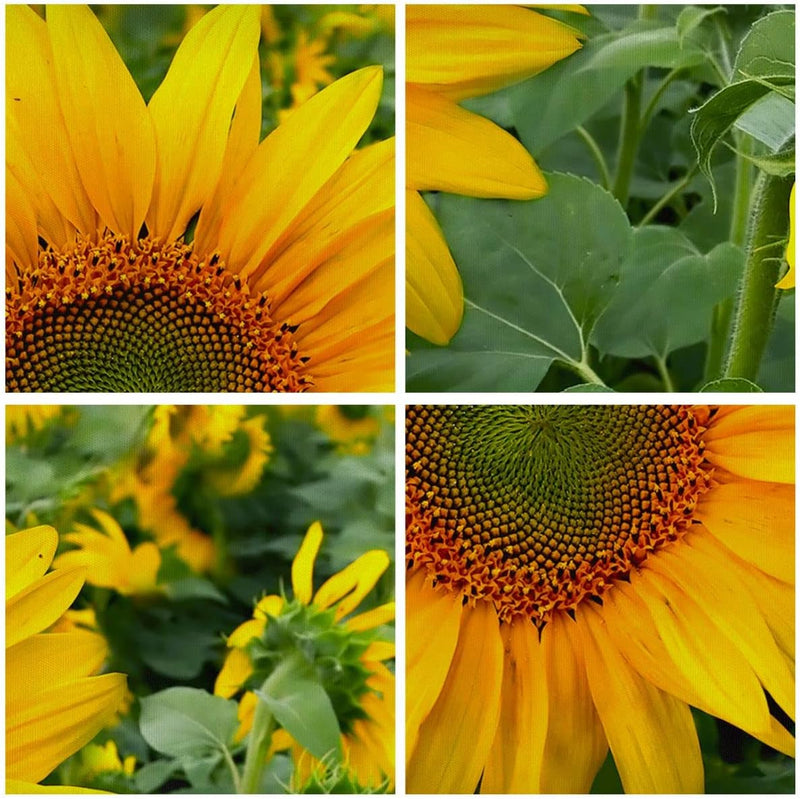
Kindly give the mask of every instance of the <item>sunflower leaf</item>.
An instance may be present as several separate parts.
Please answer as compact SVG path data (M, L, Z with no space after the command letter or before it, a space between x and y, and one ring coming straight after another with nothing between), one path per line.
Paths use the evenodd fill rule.
M230 749L238 724L236 703L208 693L204 690L186 687L173 687L141 699L140 730L147 743L160 753L188 762L203 760Z
M312 678L295 675L287 679L267 680L264 686L255 692L260 699L265 702L277 721L298 743L318 759L334 754L340 756L340 731L337 719L331 700L319 682Z
M737 393L763 393L763 389L754 383L743 378L724 378L708 382L698 390L702 393L716 392Z
M672 351L705 340L708 334L711 312L715 304L734 295L744 263L744 254L738 247L727 242L719 245L706 255L701 255L684 235L674 228L651 226L636 230L631 256L622 264L620 287L595 329L592 342L603 354L634 358L653 356L664 359Z
M580 369L592 328L614 295L632 236L630 225L618 202L608 192L582 178L557 174L548 176L549 194L534 202L482 200L451 196L438 196L437 214L462 276L465 301L464 322L448 347L433 349L416 340L409 339L408 380L410 390L459 390L528 391L536 388L555 359Z

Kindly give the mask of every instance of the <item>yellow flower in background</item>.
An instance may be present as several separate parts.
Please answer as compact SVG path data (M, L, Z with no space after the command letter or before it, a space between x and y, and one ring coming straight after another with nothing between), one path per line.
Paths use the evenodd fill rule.
M7 405L6 410L6 439L7 443L19 440L40 429L52 419L60 414L63 406L53 405L27 405L19 406Z
M75 523L75 531L64 535L64 540L75 545L77 549L69 550L58 556L53 564L55 568L85 567L86 582L92 585L113 589L124 595L145 595L158 592L157 574L161 564L161 556L158 548L154 542L143 542L131 550L127 537L117 522L107 513L99 509L93 509L92 514L100 525L102 532L84 524Z
M371 66L347 75L313 97L261 143L261 83L258 54L262 10L255 6L220 6L201 17L185 36L160 87L147 105L104 30L87 6L49 6L46 23L26 6L7 6L7 386L8 390L205 391L319 391L390 390L393 386L394 324L394 160L392 139L355 152L354 148L371 121L381 95L382 69Z
M83 781L90 781L101 773L115 772L130 776L134 773L137 758L133 755L126 756L123 761L119 755L117 747L114 741L109 739L105 744L89 744L80 751L80 764L76 771Z
M242 495L252 490L260 480L273 448L265 426L266 418L262 415L246 418L247 408L241 405L213 406L179 406L162 405L155 408L153 425L145 445L145 455L119 469L112 482L111 500L115 502L131 497L136 502L139 525L154 537L159 547L163 548L174 544L180 557L197 572L209 571L216 559L215 546L208 535L194 528L179 510L173 490L176 481L196 450L207 458L202 471L202 483L197 489L208 488L223 496ZM234 465L224 463L225 449L237 434L244 435L248 449L243 461ZM219 465L214 464L214 458L219 458Z
M413 332L437 344L446 344L458 329L464 311L461 281L438 223L418 192L442 191L476 197L527 200L542 196L548 188L532 157L515 138L490 121L457 105L461 100L486 94L537 74L580 48L579 33L562 23L523 7L499 5L411 5L406 8L406 89L407 181L406 324ZM581 5L548 7L586 13Z
M795 185L793 185L791 190L789 204L789 215L790 221L789 238L786 251L785 256L789 269L782 279L775 286L781 289L791 289L795 287L795 272L796 254L795 250L796 246L795 239Z
M360 614L352 615L389 566L389 555L381 550L371 550L330 578L315 593L313 589L313 568L324 535L320 523L314 523L308 530L292 564L291 577L294 603L278 595L267 595L257 603L252 619L241 624L227 639L228 655L215 683L214 693L227 699L237 694L255 669L246 648L251 641L263 635L271 618L276 618L296 603L316 611L334 610L335 627L354 633L373 629L393 621L395 605L391 602ZM375 640L360 657L361 664L369 673L364 694L359 698L363 717L352 719L343 731L341 741L345 765L363 786L379 786L386 778L394 780L394 675L382 662L394 657L394 644ZM302 785L321 764L294 742L292 746L296 769L294 781ZM255 694L247 691L240 701L240 739L250 730L257 702ZM284 747L289 743L284 733L272 748Z
M794 408L762 406L444 406L410 408L407 417L407 786L410 793L472 793L479 784L484 793L587 793L610 747L626 793L699 793L704 786L703 763L690 705L721 718L781 752L793 755L795 739L771 714L766 694L794 718L795 499Z
M359 406L319 406L316 411L315 421L317 426L325 432L332 441L339 445L340 451L358 455L365 454L370 451L380 429L380 420L368 410Z
M52 527L40 526L6 536L6 793L61 792L79 793L88 792L79 788L40 787L36 785L72 754L93 738L114 715L123 699L126 687L125 675L119 674L94 675L102 667L107 655L107 645L103 637L84 630L55 633L46 631L54 625L78 595L84 582L85 569L78 567L60 569L47 573L58 544L58 535Z

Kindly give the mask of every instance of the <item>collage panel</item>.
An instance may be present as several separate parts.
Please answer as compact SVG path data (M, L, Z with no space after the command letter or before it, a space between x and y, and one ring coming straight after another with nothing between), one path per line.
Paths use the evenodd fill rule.
M764 405L547 405L427 405L406 408L406 786L408 794L794 793L795 407Z
M250 794L394 792L395 679L394 668L394 407L388 406L95 405L6 407L6 793L65 792Z
M795 387L794 252L793 218L795 159L795 14L794 5L547 5L532 7L481 4L411 5L406 7L406 238L406 389L416 392L793 392Z
M11 5L6 7L7 127L6 391L13 392L305 392L393 391L395 345L394 6L234 5L158 5L38 6Z

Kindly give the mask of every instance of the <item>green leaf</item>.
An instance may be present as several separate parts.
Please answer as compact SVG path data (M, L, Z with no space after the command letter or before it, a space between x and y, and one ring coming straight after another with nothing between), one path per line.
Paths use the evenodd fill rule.
M688 6L681 10L676 23L676 31L681 45L689 35L700 27L705 20L719 13L724 12L723 7L705 8L694 6Z
M225 604L229 603L227 597L209 581L198 577L188 577L174 581L163 586L167 596L174 601L181 601L197 599L207 599Z
M541 74L508 91L515 126L524 145L534 155L591 117L620 91L628 80L645 67L671 68L697 65L705 61L702 51L691 42L680 43L675 27L652 27L652 23L638 21L624 30L604 34L588 40L580 51L561 61ZM467 103L470 108L480 110L480 103Z
M777 93L770 92L747 109L735 122L735 128L752 136L763 143L773 152L784 146L795 134L795 104L791 101Z
M159 787L165 783L180 767L179 763L173 760L164 760L160 759L145 764L135 772L134 779L137 790L141 793L146 794L155 793Z
M743 378L723 378L707 383L698 390L702 393L711 393L715 392L734 393L763 393L763 391L759 386L752 382Z
M790 10L784 10L771 13L756 21L742 42L734 66L734 74L736 81L741 77L759 77L784 76L794 80L795 70L795 12Z
M787 177L795 173L795 157L794 148L791 147L774 154L760 156L740 153L741 156L755 165L760 169L768 174L780 177Z
M568 387L561 393L615 393L614 390L606 386L593 383L588 383L584 384L580 384Z
M634 358L650 356L664 358L674 350L705 340L709 332L711 313L715 304L734 294L744 265L744 255L740 249L727 242L717 246L706 256L700 255L682 234L674 228L651 226L636 231L632 253L623 265L621 283L613 301L596 326L592 342L602 353Z
M238 724L236 703L210 694L204 690L186 687L173 687L141 699L140 727L142 735L151 747L163 754L186 761L208 758L215 753L222 753L231 746Z
M411 354L407 364L410 390L446 390L529 391L536 388L555 359L575 366L583 361L591 328L612 298L633 233L618 202L608 192L584 179L556 174L548 177L550 192L542 200L519 202L439 196L437 206L438 215L464 283L465 309L463 325L447 348L431 348L410 339Z
M295 740L319 760L334 751L340 757L340 731L336 715L328 695L319 683L312 679L297 676L290 680L282 679L269 684L270 680L259 690L254 691L267 705L277 721Z
M716 202L716 192L714 178L711 169L711 156L716 146L737 120L745 111L770 92L793 83L793 78L778 75L765 78L752 78L731 84L718 92L696 111L690 130L692 140L698 155L699 167L710 181Z

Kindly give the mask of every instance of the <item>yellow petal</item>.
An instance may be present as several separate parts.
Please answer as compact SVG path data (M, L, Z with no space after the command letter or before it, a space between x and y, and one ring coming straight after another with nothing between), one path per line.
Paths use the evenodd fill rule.
M767 483L743 479L717 486L701 497L694 514L717 539L747 562L782 581L794 581L794 485Z
M500 716L481 784L481 793L539 793L541 770L548 725L548 700L544 653L539 641L538 631L528 620L520 617L500 628L505 651L504 658Z
M32 270L38 263L38 240L36 216L30 197L14 174L7 167L6 174L6 286L11 288L18 272L12 267L15 262L21 273Z
M542 643L546 672L546 687L549 703L547 737L541 765L541 784L539 790L544 793L588 793L594 779L608 752L606 738L591 696L585 668L583 647L576 638L578 632L575 622L564 614L555 614L542 632Z
M39 214L46 213L45 227L53 238L47 240L52 244L61 244L66 220L83 232L92 233L96 226L96 214L80 179L71 147L67 126L62 111L55 75L52 48L46 23L33 11L25 5L8 5L6 9L7 30L6 45L7 134L10 134L7 149L7 164L12 171L23 170L17 177L27 191L42 196L34 205ZM20 164L22 150L25 154L26 167Z
M100 676L84 678L43 691L32 701L28 698L7 698L6 720L6 774L8 778L38 782L48 775L53 769L95 736L117 711L124 697L126 686L125 676L121 674L108 674Z
M793 184L790 195L789 208L790 225L788 242L785 256L789 269L782 279L775 286L783 290L795 288L795 266L796 262L795 241L795 184Z
M592 608L587 608L576 617L586 653L586 671L592 695L626 793L701 793L704 786L703 765L697 733L688 705L653 686L634 671L607 635L600 615Z
M166 77L149 102L149 110L155 129L158 153L158 165L152 203L147 219L151 234L172 239L183 233L190 219L211 196L219 179L234 109L252 65L259 39L259 8L255 6L226 6L222 5L204 15L187 34L176 52Z
M229 698L239 691L246 680L253 672L253 667L249 657L243 649L233 648L227 654L222 668L217 676L214 687L214 694L225 698Z
M419 190L436 190L482 198L502 198L527 200L539 197L546 193L547 186L533 158L517 139L487 119L460 107L450 100L420 87L407 86L407 187Z
M322 608L327 608L337 604L335 615L337 621L352 612L375 585L380 577L388 568L390 561L388 553L382 550L372 550L365 553L325 582L316 593L313 600L314 604Z
M792 673L787 667L765 621L749 595L738 580L732 578L726 551L706 531L697 530L687 537L682 545L670 548L648 560L648 567L665 576L703 607L716 626L737 648L745 657L764 687L774 699L790 716L794 717L794 681Z
M259 618L247 620L247 621L239 625L227 639L227 646L231 648L242 648L246 646L248 642L254 638L259 637L263 634L266 624L265 619Z
M488 602L480 602L473 608L465 608L462 616L458 644L446 679L439 697L420 728L417 744L410 756L407 772L407 789L409 793L473 793L483 770L495 733L499 715L504 650L499 631L499 623L493 607Z
M632 575L630 586L621 586L619 590L636 592L646 604L661 639L664 643L676 670L698 696L698 707L727 720L771 745L776 745L770 738L770 716L763 690L752 668L740 651L720 631L702 608L669 580L652 570L645 569L638 575Z
M373 629L384 624L390 623L395 617L395 603L393 601L352 617L347 622L347 628L353 631L361 631Z
M274 306L278 307L313 272L339 253L356 237L364 234L363 222L379 219L394 211L394 177L395 167L393 138L355 152L318 193L303 211L297 220L271 249L251 276L251 286L257 290L268 290Z
M434 591L423 569L408 577L406 588L406 674L407 680L406 701L406 754L409 759L414 750L420 726L432 708L440 693L452 661L458 639L462 607L459 595ZM431 630L436 630L436 635L430 635Z
M795 438L794 406L779 406L744 406L734 408L720 418L714 418L703 437L707 445L706 456L711 462L722 467L733 474L755 480L795 484L794 442Z
M275 617L279 615L285 603L284 598L278 595L268 595L259 600L253 614L255 619L267 620L270 616Z
M246 278L256 269L266 254L346 159L368 126L376 109L382 86L382 69L369 67L349 74L317 94L299 108L261 143L232 192L230 203L219 233L219 249L230 267Z
M417 191L406 191L407 232L406 243L406 326L415 333L433 343L441 345L447 344L460 326L463 314L463 293L461 279L443 235L434 216Z
M208 256L212 254L217 245L218 231L231 190L258 146L260 139L262 107L262 95L260 62L257 53L237 102L218 183L211 199L204 203L201 213L203 224L199 226L194 244L195 252Z
M764 712L763 694L735 651L723 637L722 644L697 645L696 640L704 641L707 618L695 630L684 620L684 613L670 613L666 608L667 598L648 583L635 579L634 586L618 583L615 589L604 594L603 616L608 633L619 650L638 673L659 688L712 715L722 718L784 751L792 744L791 734L772 728L772 723ZM760 706L754 714L740 695L746 686L749 691L756 690L758 695L755 700ZM689 636L684 643L692 654L687 657L679 653L674 639ZM726 659L730 651L734 653L730 661ZM727 664L724 670L719 668L720 663Z
M38 580L7 600L6 609L6 648L10 647L22 640L45 629L54 623L72 603L84 585L85 569L80 567L54 571Z
M28 638L6 650L6 679L7 691L10 699L19 699L25 696L32 696L49 688L91 675L101 667L108 653L108 646L102 635L80 630L74 632L38 634ZM52 664L59 664L55 670Z
M291 575L293 592L296 599L305 605L310 604L313 593L313 573L314 563L323 538L323 532L319 522L314 522L309 528L299 549L292 563Z
M87 6L55 5L47 8L47 25L52 43L56 78L63 112L76 164L86 191L103 224L112 230L136 238L149 206L155 170L155 143L152 127L145 104L133 79L100 23Z
M58 544L58 535L53 527L43 525L8 535L5 540L6 552L6 598L14 596L43 576L51 564Z
M580 48L576 31L561 23L536 12L509 5L463 5L409 5L406 10L406 78L408 82L428 84L456 99L485 94L536 74Z
M109 792L74 786L52 785L40 785L35 783L19 780L7 779L5 785L7 794L41 794L45 793L64 794L109 794Z

